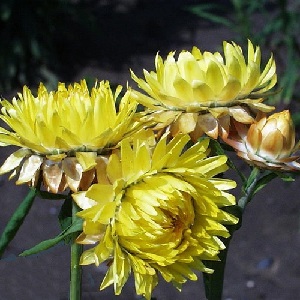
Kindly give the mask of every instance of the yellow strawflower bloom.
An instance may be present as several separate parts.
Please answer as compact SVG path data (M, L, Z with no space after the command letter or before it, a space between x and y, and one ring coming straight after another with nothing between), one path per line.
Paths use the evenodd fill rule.
M299 143L295 144L295 128L289 111L287 110L273 114L268 117L262 113L258 115L255 122L250 127L244 124L234 122L236 132L231 134L224 141L230 145L236 150L238 155L250 164L266 169L271 169L279 171L289 171L300 170L300 164L295 161L300 158L294 154L299 150Z
M79 189L86 189L96 178L97 155L108 152L124 138L138 129L137 123L132 120L137 104L129 99L129 91L127 91L120 101L119 107L116 109L116 99L121 91L120 85L113 94L108 81L97 82L90 92L85 81L66 87L64 83L59 83L56 91L48 92L44 85L40 84L36 98L32 93L29 88L25 86L18 99L14 98L11 102L5 100L1 101L2 107L0 117L10 128L10 130L0 127L0 146L14 145L21 148L10 155L0 169L0 175L13 170L12 177L19 174L17 184L27 183L35 185L41 173L46 187L53 192L61 191L68 187L75 191Z
M195 270L206 272L214 272L203 264L202 260L217 260L219 251L225 247L218 236L227 238L229 234L224 224L233 224L237 222L237 218L225 212L220 208L236 204L234 196L225 191L235 187L235 182L226 179L212 178L217 174L226 170L226 156L207 157L209 139L200 142L183 152L189 140L189 135L178 135L168 143L165 134L155 147L146 139L133 139L133 145L127 140L123 140L119 149L115 150L109 157L104 157L101 166L101 178L86 191L73 194L73 198L83 210L77 214L84 219L83 232L76 242L84 244L97 244L92 248L85 251L81 258L81 265L108 263L108 270L100 288L101 290L113 284L116 295L120 293L129 276L133 272L137 294L150 298L153 289L157 284L159 272L165 280L173 283L179 290L186 279L197 280Z
M164 61L161 56L157 55L155 61L156 71L144 71L145 80L137 77L132 71L132 78L149 97L135 90L132 95L136 100L148 108L146 119L150 116L159 123L157 129L170 125L173 135L180 133L190 133L195 140L204 133L214 138L228 135L230 120L230 116L239 122L249 124L253 122L253 115L258 111L269 112L275 108L262 103L264 99L277 80L275 62L272 55L264 68L261 72L261 52L259 47L255 48L249 40L247 63L243 53L241 47L234 43L223 42L224 57L218 52L213 53L209 52L202 53L198 48L194 47L191 52L187 51L180 52L176 61L174 57L175 52L171 52Z

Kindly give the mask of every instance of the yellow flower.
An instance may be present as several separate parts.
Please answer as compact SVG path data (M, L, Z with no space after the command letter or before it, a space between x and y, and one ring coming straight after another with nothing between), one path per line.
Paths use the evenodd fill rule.
M57 91L48 92L44 85L40 84L36 98L26 85L23 90L23 94L19 94L19 99L14 98L11 103L6 100L1 101L2 108L0 118L10 127L11 131L0 127L0 146L14 145L21 148L10 155L0 169L0 174L13 171L11 178L19 173L17 184L27 183L35 185L41 173L46 187L53 192L61 191L68 187L75 191L79 189L85 189L96 180L96 175L97 156L108 151L115 146L125 137L138 129L137 124L132 120L137 105L128 98L131 91L127 91L120 101L117 112L116 107L116 100L122 89L119 85L114 95L108 83L103 81L96 83L90 93L85 80L66 87L64 83L59 83Z
M277 82L275 62L271 55L263 71L260 70L261 60L261 53L259 47L254 48L253 44L248 40L248 59L246 63L241 47L233 43L224 42L224 59L220 53L202 52L195 46L191 52L183 51L178 55L178 61L174 59L175 52L171 52L165 61L157 54L155 61L156 72L144 71L145 80L138 78L132 71L132 77L149 96L143 94L137 91L133 91L132 96L139 102L148 107L147 113L159 123L157 129L170 125L173 135L180 133L192 133L192 137L196 139L204 133L214 138L228 135L230 116L239 122L249 124L253 122L253 112L261 111L268 112L275 108L262 103L268 92Z
M113 284L116 295L120 293L132 271L135 279L136 292L150 300L153 289L156 285L158 272L167 281L173 283L179 290L186 279L197 280L194 270L206 272L214 272L203 264L202 260L217 260L219 251L225 247L218 235L226 238L230 235L224 224L234 224L238 220L234 217L220 208L236 204L234 196L224 191L235 187L235 182L224 179L212 178L227 169L225 156L208 157L208 139L202 141L183 152L189 140L188 135L178 135L168 143L165 134L155 147L150 146L148 140L134 139L132 146L128 140L123 140L119 149L115 150L107 161L106 172L104 160L102 166L102 177L97 184L92 185L87 191L73 194L73 198L83 210L77 214L84 219L83 232L78 238L77 243L97 245L85 251L81 258L81 265L93 264L98 265L105 261L109 267L100 289Z
M262 113L257 116L256 122L249 126L235 122L236 133L229 136L226 140L224 141L236 149L238 155L249 163L266 169L270 169L286 171L300 170L300 164L295 161L300 157L293 154L299 149L299 144L295 145L295 129L289 111L287 110L275 114L268 117Z

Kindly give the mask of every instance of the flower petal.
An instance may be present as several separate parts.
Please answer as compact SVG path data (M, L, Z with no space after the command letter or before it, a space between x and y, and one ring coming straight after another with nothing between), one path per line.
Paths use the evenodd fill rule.
M29 149L21 148L13 153L6 159L4 163L0 168L0 174L3 174L8 172L18 167L21 163L25 157L31 154L31 152Z
M39 171L40 167L43 162L43 158L37 155L31 155L30 157L26 159L22 166L18 180L17 179L16 184L20 184L28 182L35 178L35 174Z

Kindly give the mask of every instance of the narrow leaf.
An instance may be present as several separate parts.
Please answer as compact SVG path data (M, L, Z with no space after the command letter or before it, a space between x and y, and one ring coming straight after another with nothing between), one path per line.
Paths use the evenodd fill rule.
M255 194L264 187L272 180L278 176L277 174L272 172L273 173L270 173L265 176L264 176L258 180L254 191L253 190L253 195Z
M219 255L218 256L220 260L218 261L206 261L204 262L205 266L215 271L211 274L207 273L203 273L203 283L204 281L206 299L211 300L215 300L220 299L222 298L223 290L224 274L226 263L226 262L228 247L226 247L224 250L220 251ZM226 246L228 246L231 239L232 238L227 238L227 239L223 241Z
M0 238L0 259L3 254L6 248L15 236L18 230L22 224L24 222L25 218L29 212L32 205L37 192L36 188L35 190L33 187L21 203L17 208L13 214L11 218L4 229L4 230Z
M288 173L286 173L276 172L277 176L281 179L286 182L291 182L295 181L295 178L292 177L294 176Z
M82 225L83 223L81 219L77 219L76 221L69 226L66 230L62 232L57 236L51 239L50 239L43 241L30 249L26 250L19 255L21 256L26 256L30 255L35 254L48 249L54 246L63 240L69 235L73 233L82 231Z
M259 168L253 168L251 173L249 177L248 178L247 182L245 183L244 190L246 190L252 185L255 180L257 180L258 176L260 172Z
M200 5L194 5L196 6L191 6L186 8L186 10L198 16L214 23L217 24L223 25L230 28L231 27L233 26L232 22L227 19L227 18L220 16L215 13L208 11L212 8L211 7L207 7Z
M213 139L210 139L210 147L213 153L213 154L220 155L226 155L224 150L222 146L221 146L219 142Z

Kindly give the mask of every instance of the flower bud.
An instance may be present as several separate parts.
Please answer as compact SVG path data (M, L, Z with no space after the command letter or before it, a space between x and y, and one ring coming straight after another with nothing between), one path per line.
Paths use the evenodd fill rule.
M266 169L287 170L300 170L300 164L295 161L300 157L293 154L299 149L299 144L295 145L295 128L289 111L286 110L275 114L268 117L264 114L258 114L255 122L250 127L246 125L236 122L234 122L237 133L236 135L232 134L225 142L232 146L236 150L238 155L244 159L249 163Z

